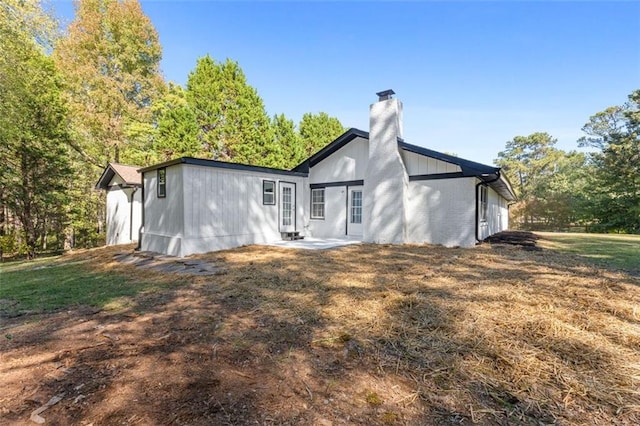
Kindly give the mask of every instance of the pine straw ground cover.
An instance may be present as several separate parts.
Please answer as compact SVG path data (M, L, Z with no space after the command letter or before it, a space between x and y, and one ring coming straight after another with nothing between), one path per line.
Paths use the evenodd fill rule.
M58 394L62 400L41 414L50 424L319 424L406 425L449 424L640 424L640 280L632 275L591 267L572 255L484 245L473 249L448 249L440 247L359 245L326 251L301 251L253 246L196 257L217 264L225 272L211 277L190 277L150 272L112 261L116 249L99 249L64 256L55 262L85 261L84 268L97 274L127 277L131 285L150 281L164 285L126 297L109 308L71 307L62 311L3 318L0 349L0 424L24 424L31 412Z

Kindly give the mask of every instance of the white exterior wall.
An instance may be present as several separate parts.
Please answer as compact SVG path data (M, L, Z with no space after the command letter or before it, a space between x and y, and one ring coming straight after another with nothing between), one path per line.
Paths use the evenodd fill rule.
M324 188L325 192L325 219L309 219L307 227L309 235L318 238L344 238L346 234L346 197L347 195L346 186L341 186L337 187L328 187ZM310 205L307 207L310 209Z
M479 238L482 240L494 234L508 229L508 204L506 200L492 189L493 188L488 187L488 195L487 220L479 223Z
M355 181L364 179L368 163L369 149L369 141L362 138L356 138L310 169L308 180L305 187L305 200L304 204L306 220L305 225L306 235L319 238L345 238L347 230L346 226L348 214L347 205L347 185L325 187L325 219L310 219L310 184L320 184Z
M409 182L408 209L408 243L422 243L439 244L449 247L457 246L466 247L471 247L475 245L475 188L476 178L442 179L413 181Z
M119 187L124 183L116 174L107 188L106 201L106 226L107 232L106 241L106 245L128 244L138 240L138 232L141 221L141 188L125 188ZM131 196L133 192L133 207L132 205Z
M157 170L145 172L143 176L144 193L144 226L141 249L145 251L151 251L180 256L183 233L184 216L183 173L180 165L166 167L166 198L157 198Z
M129 194L132 189L123 189L117 186L112 186L107 189L106 208L106 226L107 230L106 245L126 244L131 242L130 233L130 215L131 211Z
M364 179L368 163L369 150L368 152L369 143L366 139L356 138L310 169L309 174L309 182L312 184L360 180Z
M132 242L138 242L142 223L142 188L137 188L133 195L133 205L132 228Z
M410 176L433 174L447 173L462 172L460 166L450 163L421 155L412 152L401 150L401 155L405 165L407 172Z
M305 221L304 196L305 178L249 171L182 164L167 168L167 197L159 200L156 195L156 171L145 173L146 202L145 207L145 231L142 243L142 249L179 256L225 249L251 244L280 240L279 215L280 182L292 182L296 185L295 198L296 205L295 218L296 229L304 236L303 225ZM263 205L263 179L276 182L276 205Z

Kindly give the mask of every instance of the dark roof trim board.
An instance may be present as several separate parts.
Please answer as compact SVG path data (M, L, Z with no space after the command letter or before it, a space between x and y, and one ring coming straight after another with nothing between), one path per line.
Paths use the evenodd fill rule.
M358 137L369 139L369 133L355 128L351 128L329 144L300 164L292 169L294 171L308 173L310 167L312 167L334 153L345 145Z
M314 183L310 184L310 189L317 189L329 187L353 186L360 186L364 185L364 180L354 180L350 181L327 182L323 183Z
M452 172L448 173L438 173L434 174L414 175L409 175L409 181L433 180L444 179L460 178L465 177L472 177L476 175L465 174L464 172Z
M308 173L278 169L266 167L256 166L205 159L200 159L189 157L183 157L140 169L141 174L142 173L180 164L194 165L208 167L245 171L283 175L288 176L307 177Z
M469 175L490 174L494 174L500 170L500 168L486 165L479 163L467 160L447 154L442 153L425 148L409 144L403 141L399 141L398 144L400 148L406 151L429 157L449 163L460 166L463 172Z
M402 150L429 157L452 164L459 166L462 170L461 174L450 173L431 175L418 175L409 177L410 180L444 179L462 177L476 177L484 181L489 182L490 186L506 199L512 201L516 200L515 193L507 179L502 174L499 181L491 182L499 173L501 169L497 167L486 165L436 151L410 144L399 138L398 145ZM325 159L340 149L348 143L357 138L369 139L369 133L355 128L350 129L312 156L291 170L298 172L308 173L309 169Z

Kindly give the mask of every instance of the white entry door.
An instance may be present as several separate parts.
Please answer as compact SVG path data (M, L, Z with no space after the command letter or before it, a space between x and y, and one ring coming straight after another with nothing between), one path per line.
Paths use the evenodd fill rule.
M347 224L347 235L354 237L362 237L363 233L363 193L362 186L355 187L349 187L348 193Z
M282 182L280 184L280 232L295 232L295 213L296 209L295 204L295 184Z

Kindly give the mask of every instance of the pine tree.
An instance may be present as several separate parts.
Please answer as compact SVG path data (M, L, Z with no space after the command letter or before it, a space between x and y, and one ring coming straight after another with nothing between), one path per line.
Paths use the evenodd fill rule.
M305 158L305 151L300 136L296 131L293 121L286 118L284 114L274 115L271 124L274 136L274 142L278 148L280 160L278 167L289 169L294 167L301 163Z
M299 131L304 149L305 153L305 157L311 156L342 134L345 130L340 121L336 117L331 117L323 111L317 114L305 113L299 125Z
M598 150L590 154L590 160L595 172L591 176L593 182L590 186L590 204L593 216L602 231L619 231L631 233L640 233L640 90L635 90L629 97L629 101L621 106L610 107L592 116L582 130L590 136L580 139L580 145L596 148Z
M186 156L199 157L202 153L201 146L198 142L198 128L195 114L187 102L182 87L171 83L167 91L154 107L157 125L157 130L153 150L160 155L160 160L163 161Z
M274 143L269 121L263 102L254 88L247 83L246 78L238 63L228 60L218 65L209 55L199 59L194 70L189 75L186 88L186 98L195 115L198 126L198 137L204 153L211 158L240 163L268 166L275 166L279 162L277 148Z

